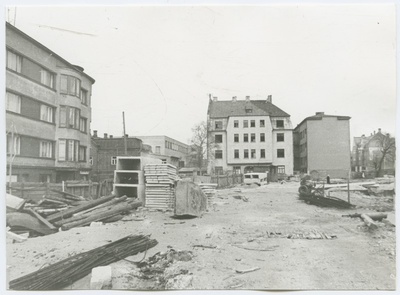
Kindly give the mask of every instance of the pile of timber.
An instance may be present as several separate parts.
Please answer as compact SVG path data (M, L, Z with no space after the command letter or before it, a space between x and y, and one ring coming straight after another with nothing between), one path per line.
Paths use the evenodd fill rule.
M58 290L64 288L89 274L93 268L100 266L105 266L125 258L145 251L155 246L159 242L144 235L134 236L130 235L101 247L69 257L56 263L40 269L34 272L19 278L10 281L9 286L11 290Z
M178 179L176 167L170 164L149 164L144 166L145 186L145 206L149 208L162 209L170 209L174 208L175 196L175 183Z
M310 194L304 194L300 193L299 196L300 199L305 201L306 203L315 205L323 207L327 207L346 208L351 208L355 207L355 206L341 199L333 197L326 197L319 194L314 193Z
M382 221L382 219L386 219L387 218L387 214L385 213L361 213L363 214L357 213L353 213L355 214L343 215L342 216L342 217L361 218L364 222L365 224L370 230L374 230L378 228L378 225L373 221Z
M216 187L217 189L218 184L210 183L198 183L199 186L203 192L207 197L208 208L209 207L210 207L212 201L214 196L215 196L216 192Z
M141 206L141 202L134 199L129 199L125 196L118 198L111 196L104 197L91 201L89 201L79 206L68 209L48 216L46 220L62 230L67 230L76 227L86 226L98 221L103 222L113 222L122 218L124 214Z

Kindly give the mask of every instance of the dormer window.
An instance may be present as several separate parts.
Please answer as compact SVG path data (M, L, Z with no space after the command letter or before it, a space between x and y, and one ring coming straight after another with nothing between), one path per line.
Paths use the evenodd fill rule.
M245 111L247 113L252 113L252 109L250 108L246 108Z

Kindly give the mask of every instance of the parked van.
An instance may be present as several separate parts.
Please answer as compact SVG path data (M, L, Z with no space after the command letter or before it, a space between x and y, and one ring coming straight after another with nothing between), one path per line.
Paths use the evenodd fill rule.
M248 173L244 174L244 183L247 184L256 183L261 185L267 183L267 178L268 174L266 173Z

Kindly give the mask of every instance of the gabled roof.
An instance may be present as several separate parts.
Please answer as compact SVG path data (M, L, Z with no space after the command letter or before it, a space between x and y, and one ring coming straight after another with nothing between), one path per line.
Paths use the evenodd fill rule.
M246 100L238 101L214 101L210 100L209 102L208 113L211 118L224 118L232 116L260 116L283 117L289 117L291 116L273 104L264 100L254 100L244 101ZM251 113L245 111L248 109L251 109Z

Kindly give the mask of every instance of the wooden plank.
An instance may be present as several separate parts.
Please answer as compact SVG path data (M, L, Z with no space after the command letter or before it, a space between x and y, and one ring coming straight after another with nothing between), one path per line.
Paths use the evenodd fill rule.
M25 210L31 213L39 220L52 230L54 230L57 228L54 225L49 222L39 214L35 211L32 209L27 209Z
M26 202L26 200L10 194L6 193L6 206L9 208L11 208L17 211L21 209L24 205Z

